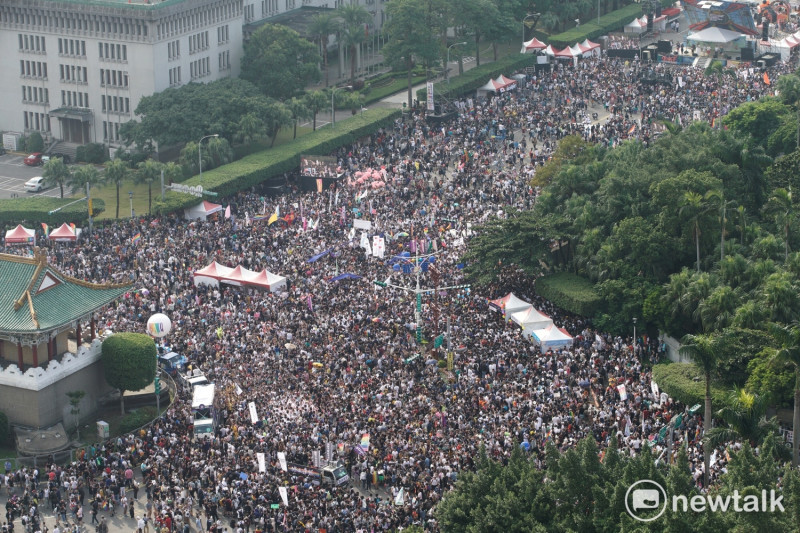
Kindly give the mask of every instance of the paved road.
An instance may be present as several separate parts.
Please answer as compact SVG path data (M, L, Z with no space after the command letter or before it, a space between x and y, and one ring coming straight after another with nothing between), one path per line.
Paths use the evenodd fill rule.
M38 195L56 197L60 196L60 192L57 188L43 191L38 193L34 193L24 192L23 185L30 177L42 176L42 167L31 167L24 165L23 161L25 156L16 154L9 153L0 157L0 198L9 198L33 196Z

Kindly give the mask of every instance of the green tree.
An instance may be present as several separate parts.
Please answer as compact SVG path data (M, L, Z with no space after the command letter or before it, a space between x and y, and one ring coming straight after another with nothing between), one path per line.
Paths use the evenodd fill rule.
M704 432L708 431L712 426L711 376L724 356L719 349L720 341L718 336L712 335L694 335L688 334L682 340L682 346L679 351L681 355L689 357L696 365L702 369L705 379L705 391ZM711 447L704 443L703 447L704 459L704 476L703 487L709 488L710 459Z
M102 185L102 177L94 165L80 165L75 167L67 184L72 194L86 191L86 186L88 183L90 187L98 187Z
M413 100L412 87L412 69L415 61L419 60L426 64L430 64L436 61L439 55L439 50L432 27L421 23L429 18L429 4L424 0L399 0L390 2L387 6L389 19L383 29L388 33L389 41L382 50L384 56L389 63L401 63L405 64L407 75L407 85L408 107L412 107Z
M728 393L727 404L715 413L726 425L711 428L706 431L704 437L704 446L716 447L732 441L741 440L747 441L754 447L759 446L768 435L778 433L778 425L776 417L767 420L766 413L769 403L767 396L749 392L743 388L736 387Z
M704 195L692 192L685 192L684 200L680 208L680 214L686 217L691 222L692 230L696 248L696 265L698 274L701 269L700 244L700 236L701 232L700 228L703 217L714 209L714 205L709 200L718 194L714 191L710 191Z
M80 440L80 435L79 431L80 423L80 415L81 411L80 404L86 393L82 390L76 390L65 393L69 397L69 402L71 407L70 412L75 418L75 427L77 438L77 440Z
M48 187L53 187L58 186L60 190L60 197L64 198L64 185L70 182L71 172L70 167L65 165L62 158L53 157L43 166L43 173L44 181Z
M115 218L119 219L120 199L120 189L122 182L126 180L130 174L130 170L125 162L119 159L117 159L107 164L104 173L104 183L114 184L116 192L116 211Z
M293 125L293 139L296 139L297 129L297 125L299 121L310 117L311 113L305 103L304 99L294 97L285 104L291 114Z
M277 135L282 128L292 124L292 114L286 105L280 102L275 101L263 107L261 116L265 126L265 131L270 140L270 147L274 146Z
M312 91L305 94L303 97L304 104L311 114L313 121L313 130L316 131L316 122L318 113L327 107L329 99L323 91Z
M323 67L325 74L325 87L329 87L328 56L328 50L327 48L330 36L336 33L338 27L335 15L332 13L318 13L312 17L308 30L309 35L314 37L318 40L319 46L319 52L323 59Z
M244 144L248 144L257 140L263 137L264 131L263 121L254 113L249 113L243 116L242 116L239 122L239 129L236 137Z
M153 339L147 335L136 333L116 333L103 341L101 349L101 357L105 378L109 385L120 390L121 411L124 415L124 392L129 391L141 390L154 380L156 368L157 349Z
M146 183L148 187L148 214L152 213L152 185L155 181L160 180L161 173L165 166L161 163L152 159L148 159L138 164L138 170L134 175L134 179L136 183Z
M265 24L250 36L245 43L241 77L257 86L266 96L282 100L287 99L302 92L303 88L310 83L319 79L319 56L313 43L303 38L295 31L285 25Z
M476 54L476 65L480 67L481 61L480 56L481 42L484 36L493 34L494 26L501 17L496 4L490 0L461 0L458 7L455 17L456 24L464 28L466 33L472 35L474 42Z
M27 151L32 153L41 152L44 150L44 141L40 133L34 130L27 138L25 143L25 147Z
M776 349L772 357L774 364L792 367L795 379L794 388L793 423L793 429L792 464L796 469L799 461L798 454L800 447L800 440L797 436L800 431L800 322L795 321L790 325L783 326L775 324L770 325L770 331L776 339L780 347Z
M372 17L363 5L346 3L336 9L335 15L339 23L339 32L338 37L342 45L346 47L349 52L351 72L350 73L350 85L355 85L355 79L356 64L362 44L366 41L365 25L371 22ZM387 11L391 12L393 1L387 7Z
M785 251L784 256L784 260L788 260L791 236L790 231L795 225L797 220L797 213L791 191L781 188L774 190L772 195L765 206L766 211L775 216L776 224L782 231L784 240L784 245Z

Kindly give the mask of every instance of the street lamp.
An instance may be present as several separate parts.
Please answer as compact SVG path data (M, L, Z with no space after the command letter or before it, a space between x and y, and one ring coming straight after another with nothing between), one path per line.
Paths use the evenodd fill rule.
M445 67L445 72L447 85L449 86L449 65L450 49L455 46L459 46L468 44L465 42L457 42L459 43L454 43L448 46L447 49L447 61ZM523 35L524 33L524 28L523 30Z
M523 19L522 24L522 45L524 48L525 38L525 22L530 18L534 17L538 18L540 14L538 13L527 14Z
M635 352L636 344L637 340L636 333L636 326L637 318L633 316L633 348L634 356L636 355Z
M220 136L217 134L212 134L202 137L198 142L198 149L199 171L199 177L201 180L202 176L202 160L201 153L202 141L208 138L214 137L216 138Z
M132 201L133 197L133 191L129 191L130 211L130 215L132 219L134 216L133 205Z
M348 90L353 88L349 85L344 87L333 87L331 94L331 104L332 124L332 128L335 128L335 118L334 97L337 90L344 89Z

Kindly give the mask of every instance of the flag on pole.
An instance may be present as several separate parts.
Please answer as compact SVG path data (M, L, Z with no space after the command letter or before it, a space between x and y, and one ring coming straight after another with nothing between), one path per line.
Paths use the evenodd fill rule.
M49 235L49 226L45 223L41 223L44 233L46 237Z
M632 124L628 131L628 135L632 135L635 132L636 128L636 124Z
M231 210L230 205L228 205L225 210L225 214L224 215L225 219L230 219L231 215Z
M272 224L278 220L278 216L277 212L271 215L268 220L268 226Z
M771 82L767 72L764 72L763 76L763 80L766 85L771 85Z
M141 239L141 233L139 232L133 236L131 240L131 241L133 244L137 244Z

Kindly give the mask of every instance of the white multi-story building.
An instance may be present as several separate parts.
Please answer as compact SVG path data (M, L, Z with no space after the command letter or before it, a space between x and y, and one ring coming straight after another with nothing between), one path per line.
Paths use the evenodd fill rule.
M72 144L103 143L113 148L121 146L119 126L134 118L134 111L142 97L191 82L207 82L239 74L243 50L244 26L279 20L288 13L304 11L308 8L338 8L346 2L362 3L375 20L366 30L374 33L384 22L383 0L0 0L0 68L5 74L0 80L0 131L30 133L38 130L48 142L61 141ZM344 60L340 58L340 70L344 70Z
M238 76L241 60L244 17L243 0L2 0L0 8L0 71L5 73L0 82L0 130L29 133L39 130L48 141L57 140L78 144L97 142L119 147L119 127L134 117L133 112L142 97L193 81L206 82L230 76Z

